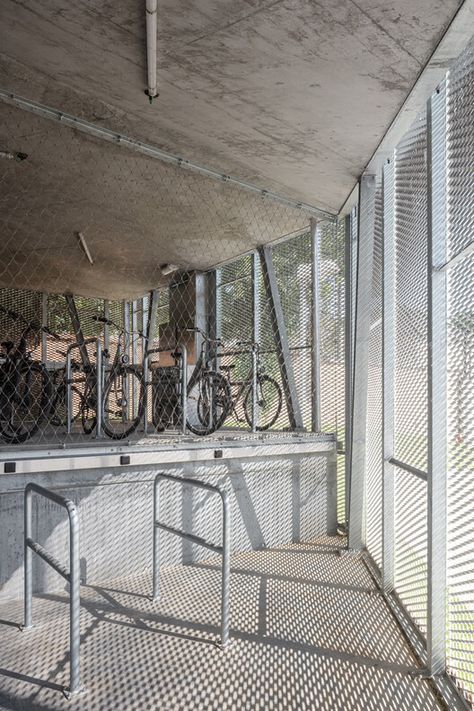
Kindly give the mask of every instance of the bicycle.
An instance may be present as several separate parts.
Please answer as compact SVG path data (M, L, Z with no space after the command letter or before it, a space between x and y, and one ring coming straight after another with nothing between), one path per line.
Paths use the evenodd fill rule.
M199 333L203 339L200 353L187 387L187 419L186 423L189 430L196 435L203 436L211 434L222 426L227 417L231 401L231 393L227 379L220 373L211 367L211 359L208 353L208 346L219 347L223 345L221 339L211 339L198 327L185 329L189 332Z
M96 424L96 397L95 370L92 366L88 368L77 361L71 359L71 374L84 372L84 377L80 379L75 379L71 387L71 400L76 410L76 414L71 413L70 420L71 425L80 417L83 430L85 434L91 434ZM53 376L54 395L51 410L50 421L53 426L68 426L68 387L66 366L56 370ZM66 357L67 352L56 350L59 355ZM83 385L83 390L80 389L79 385Z
M261 362L259 344L252 341L238 341L235 345L239 348L247 346L255 353L256 369L256 395L255 400L257 408L255 421L257 431L266 431L276 422L280 414L282 406L282 392L280 386L276 380L265 374ZM243 379L231 381L231 372L236 368L235 364L221 365L221 370L225 371L231 395L227 416L232 412L238 423L246 422L251 428L253 424L253 371L251 366L247 374ZM243 406L244 418L240 417L237 411L237 407L240 402ZM237 389L232 397L232 389ZM230 352L223 355L233 355Z
M12 341L1 342L4 360L0 367L0 437L9 444L23 443L35 434L43 421L48 419L51 408L54 390L50 376L44 364L37 360L32 360L32 354L39 344L38 334L42 331L58 340L61 338L48 328L33 321L27 321L24 317L12 310L0 306L0 311L13 321L18 321L25 324L16 347ZM28 339L33 333L33 346L28 348Z
M145 377L142 366L129 364L128 356L125 352L124 342L126 331L108 318L93 315L93 320L106 324L116 329L119 333L115 355L104 385L102 405L103 409L103 430L110 438L118 440L126 438L136 430L144 414L145 391L146 387ZM109 353L106 349L103 354L105 360L109 357ZM137 332L139 337L145 340L147 339L141 332ZM137 397L134 401L134 392Z

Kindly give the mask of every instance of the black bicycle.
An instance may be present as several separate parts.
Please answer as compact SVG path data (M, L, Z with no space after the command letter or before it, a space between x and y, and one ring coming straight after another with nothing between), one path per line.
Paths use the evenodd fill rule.
M103 394L103 430L110 438L119 440L127 437L136 430L144 414L145 391L146 387L144 372L142 367L138 365L130 365L125 346L126 331L108 318L93 315L94 320L108 325L117 330L118 334L116 351L110 368L106 368L106 373ZM109 351L104 351L104 363L110 356ZM146 341L146 337L138 331L136 336Z
M250 353L255 352L256 366L255 420L257 431L265 431L274 425L280 414L282 406L282 392L280 386L276 380L265 373L261 361L259 344L249 341L240 341L236 343L236 348L248 348ZM231 395L226 417L232 413L238 423L246 422L251 428L253 423L254 398L253 393L253 373L251 365L245 376L240 379L232 380L232 372L236 367L235 363L228 365L219 366L226 374ZM242 405L244 417L239 416L238 405ZM226 353L222 355L232 355L232 352ZM241 353L246 351L237 351Z
M37 433L42 422L48 420L54 392L52 381L44 364L32 358L32 354L39 345L39 335L42 331L56 339L61 339L58 335L33 321L29 321L14 311L0 305L0 312L13 321L20 322L25 326L16 345L10 340L1 343L3 361L0 366L0 437L6 442L12 444L23 443Z
M223 375L212 367L213 358L209 352L223 346L222 341L218 339L211 339L200 329L196 327L185 330L201 334L202 340L200 354L187 386L187 428L196 435L203 436L211 434L224 424L231 406L231 395L229 383Z
M96 408L97 404L96 389L96 370L94 366L89 366L72 359L71 364L71 374L74 378L70 388L71 406L71 412L68 413L68 389L67 374L65 366L55 371L52 377L54 389L54 393L50 416L50 423L56 427L68 425L68 414L71 425L80 418L84 434L91 434L96 426ZM67 353L57 349L59 355L66 357Z

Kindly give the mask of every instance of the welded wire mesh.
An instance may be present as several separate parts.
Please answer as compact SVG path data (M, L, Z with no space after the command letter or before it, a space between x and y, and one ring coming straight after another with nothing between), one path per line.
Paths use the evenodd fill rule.
M448 361L448 463L447 472L448 516L447 581L448 586L447 607L448 641L447 654L448 668L469 700L474 704L474 435L474 254L470 253L447 271ZM447 90L447 134L446 138L447 182L447 246L448 258L456 257L467 247L473 244L474 206L473 158L474 144L473 100L474 96L474 41L448 73Z
M1 340L17 344L26 330L25 347L4 350L0 386L0 437L5 445L93 442L100 438L137 439L171 430L203 436L223 426L239 429L311 429L311 284L310 213L297 207L204 175L174 164L139 154L14 107L1 104L1 139L13 157L0 165L2 240L0 251ZM332 229L321 224L322 258L322 311L326 320L323 347L331 372L322 367L323 411L331 407L331 417L322 417L325 431L337 431L336 387L343 389L343 380L334 371L336 359L343 359L336 331L342 323L341 298L344 274L324 273L338 249ZM258 346L257 397L253 400L252 351ZM253 405L259 410L274 410L276 416L255 424ZM268 268L258 248L272 243Z

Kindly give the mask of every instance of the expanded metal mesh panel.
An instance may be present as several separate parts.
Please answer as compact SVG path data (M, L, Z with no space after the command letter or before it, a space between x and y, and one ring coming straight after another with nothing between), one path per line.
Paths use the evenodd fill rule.
M448 73L447 116L447 159L448 205L450 224L448 251L448 258L453 257L473 242L474 226L474 214L472 207L474 187L474 40Z
M426 633L427 608L427 483L400 469L395 469L395 590L410 615L423 633Z
M427 177L426 150L426 117L422 115L395 150L395 202L396 318L395 436L395 456L400 460L425 470L427 463Z
M447 628L448 634L447 657L448 669L470 702L474 705L474 435L474 254L470 253L448 270L447 278L448 354L448 463L447 472L448 518L447 581ZM474 78L474 42L470 45L449 73L447 85L447 222L447 245L449 257L456 256L473 241L474 223L474 185L472 168L474 152L473 94Z
M344 332L344 249L345 237L344 222L340 221L337 225L321 225L320 289L321 299L321 416L323 431L336 433L338 441L342 444L344 440L345 411L344 406L345 359Z
M380 183L376 189L375 200L374 242L371 316L369 350L368 397L367 428L366 483L366 545L375 562L380 568L382 560L382 420L382 258L383 232L383 204L382 187Z

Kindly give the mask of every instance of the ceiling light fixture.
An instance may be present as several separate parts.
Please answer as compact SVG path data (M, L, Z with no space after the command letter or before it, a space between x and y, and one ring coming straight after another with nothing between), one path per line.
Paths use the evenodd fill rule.
M28 154L20 152L0 151L0 158L10 160L15 160L18 162L20 162L28 158Z
M176 271L177 271L181 268L179 265L173 264L162 264L161 266L160 264L160 269L163 276L166 276L171 274Z
M80 244L85 254L91 265L94 263L89 249L84 236L81 232L77 232L77 236Z

